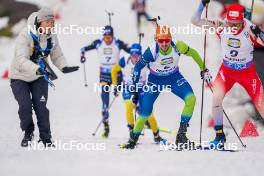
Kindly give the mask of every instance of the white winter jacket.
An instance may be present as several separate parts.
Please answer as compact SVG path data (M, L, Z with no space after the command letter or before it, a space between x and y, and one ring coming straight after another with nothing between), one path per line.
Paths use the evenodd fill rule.
M27 82L31 82L41 77L36 75L36 74L37 69L38 71L39 66L30 60L30 58L33 52L34 44L33 40L29 32L28 27L29 26L26 26L20 33L16 40L15 53L9 72L9 78L12 79L17 79L22 80ZM47 35L41 34L37 34L32 31L37 37L38 35L40 46L44 49L45 49L47 45L47 40L50 36L52 38L52 42L53 46L50 53L50 58L53 64L61 71L63 67L68 66L67 62L62 52L56 35L55 34ZM28 19L27 25L30 25L33 28L36 16L39 13L35 12L33 13L32 13Z

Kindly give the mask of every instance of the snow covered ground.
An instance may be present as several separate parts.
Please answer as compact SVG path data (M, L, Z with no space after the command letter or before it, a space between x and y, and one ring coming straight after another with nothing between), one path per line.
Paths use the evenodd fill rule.
M23 175L90 175L153 175L217 175L236 176L251 175L258 176L263 175L264 168L263 164L264 156L263 152L264 144L264 136L261 130L261 137L243 139L248 147L244 151L235 153L207 151L186 151L182 152L170 151L159 151L159 146L153 144L152 136L149 131L145 131L145 135L140 140L140 145L133 151L120 150L118 144L126 142L128 137L125 118L124 105L120 96L111 109L111 131L110 138L106 140L100 138L99 132L95 138L91 135L101 117L100 112L101 103L99 93L93 91L93 84L98 82L98 65L96 51L87 53L87 64L86 64L89 88L84 88L83 83L83 70L69 75L63 75L57 71L59 78L56 82L56 91L50 89L48 105L50 112L51 127L54 140L68 143L73 140L85 144L85 143L102 145L105 150L93 151L79 150L63 151L36 151L20 148L20 142L22 138L17 112L17 104L13 97L8 81L2 80L0 82L0 175L4 176ZM106 9L115 13L113 20L116 36L129 43L137 41L135 25L135 16L130 10L130 0L68 0L61 9L61 19L59 23L63 25L75 24L81 26L104 26L107 22ZM151 16L161 15L161 22L174 26L189 24L190 18L199 1L187 0L183 1L177 0L153 0L149 2ZM160 127L164 127L176 130L179 126L179 120L183 102L178 98L168 93L162 93L156 103L154 109ZM182 56L180 63L182 73L192 85L198 101L190 127L190 139L199 142L199 135L201 84L198 68L192 60ZM101 36L97 35L78 35L59 35L61 45L70 64L83 66L79 63L79 48ZM210 35L208 49L208 65L214 76L218 68L213 67L218 62L219 50L216 37ZM1 68L10 64L14 48L14 40L9 41L1 41L0 52L0 57L5 58L1 63ZM183 40L203 54L203 36L197 35L176 35L175 38ZM142 42L145 47L153 42L153 26L145 25L145 37ZM205 119L210 115L211 95L208 89L205 96ZM208 128L204 123L203 140L209 140L213 138L213 130ZM228 142L235 143L241 148L239 143L232 130L228 130ZM237 122L244 113L232 113L231 120ZM215 16L219 7L216 3L211 9L211 16ZM176 136L168 134L161 134L170 141L174 141ZM237 129L241 130L241 123L235 123ZM38 0L32 2L41 4L44 0ZM35 140L39 140L36 129ZM229 107L228 112L233 112Z

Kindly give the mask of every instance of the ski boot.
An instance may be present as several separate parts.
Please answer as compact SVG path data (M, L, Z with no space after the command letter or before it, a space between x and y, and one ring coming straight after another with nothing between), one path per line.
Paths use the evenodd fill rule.
M123 149L134 149L136 146L137 142L139 138L139 134L135 134L133 132L127 143L123 144L120 145L120 148Z
M193 149L195 144L188 139L186 135L187 131L187 129L189 126L189 124L187 123L180 123L180 127L177 134L176 138L176 142L175 143L177 148L181 150L184 149Z
M209 143L210 150L211 149L222 149L224 148L224 144L226 141L226 137L223 131L223 127L222 125L220 126L215 126L216 136L214 140Z
M159 135L159 129L157 132L153 132L154 140L155 143L158 144L167 144L167 140L163 138Z
M24 137L21 142L21 147L28 147L31 142L32 141L34 136L33 132L25 132Z
M103 122L104 126L104 131L102 135L102 138L108 138L110 132L109 123L107 122Z
M127 126L129 130L129 137L131 138L132 137L134 125L130 124L127 125Z
M55 146L55 145L52 141L51 139L41 139L37 142L42 142L46 149L46 147L54 148Z

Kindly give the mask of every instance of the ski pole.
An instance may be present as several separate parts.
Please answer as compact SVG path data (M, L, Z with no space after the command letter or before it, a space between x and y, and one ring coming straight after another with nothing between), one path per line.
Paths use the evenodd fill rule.
M108 111L110 110L114 102L117 97L115 96L111 102L109 106Z
M252 0L251 8L250 15L251 19L249 20L252 20L254 7L254 0ZM263 37L259 36L258 36L261 40L264 44L264 40ZM257 28L259 27L257 26L256 26Z
M245 148L247 147L243 142L241 138L238 134L236 129L234 128L233 124L230 119L225 110L223 108L223 112L226 118L231 126L231 127L235 133L240 142L244 149ZM208 88L209 87L211 92L214 93L212 88L207 81Z
M142 38L144 38L144 33L139 33L139 43L141 46Z
M103 121L103 119L101 119L95 130L92 134L94 136L95 136L97 132Z
M92 134L94 136L95 136L99 128L103 122L103 119L101 119L97 126L95 130ZM116 98L117 97L114 97L109 106L108 111L109 111L113 104Z
M135 105L134 116L135 123L136 123L137 117L137 105ZM144 33L139 33L139 43L141 46L142 38L144 37Z
M200 146L202 143L202 133L203 119L203 115L204 99L204 88L205 82L206 81L202 80L202 93L201 108L200 123ZM206 55L207 39L207 31L205 31L204 42L204 50L203 65L203 69L205 68L206 64L205 65L206 59ZM206 6L206 20L208 17L208 3Z
M254 4L254 0L252 0L251 9L251 18L253 16Z
M84 77L84 86L87 87L88 87L87 79L86 70L85 63L83 63L83 69L84 73L83 71Z
M252 21L254 6L254 0L251 0L251 7L245 9L245 18L246 18L251 21Z
M106 9L105 11L107 14L109 18L109 24L111 27L111 16L115 15L114 14L113 12L108 12Z

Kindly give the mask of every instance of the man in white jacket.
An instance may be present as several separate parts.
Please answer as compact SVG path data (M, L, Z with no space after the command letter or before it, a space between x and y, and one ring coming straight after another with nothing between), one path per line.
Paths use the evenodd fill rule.
M56 35L51 33L51 29L54 25L54 16L52 10L45 7L36 12L32 13L28 19L27 27L24 28L20 33L16 41L15 54L10 70L11 87L15 98L17 100L19 107L18 113L20 118L20 124L22 131L26 131L24 137L21 143L21 147L27 147L33 138L34 126L32 115L32 106L34 110L37 118L37 123L39 128L40 140L45 146L53 146L51 139L51 135L49 117L49 111L46 106L48 95L48 87L49 83L44 78L45 73L46 75L45 69L41 68L37 60L40 57L44 58L47 63L47 58L49 55L53 64L64 73L68 73L79 70L79 66L69 67L59 45L59 43Z

